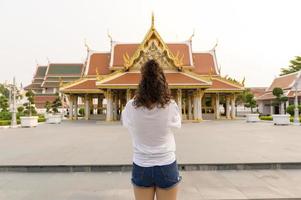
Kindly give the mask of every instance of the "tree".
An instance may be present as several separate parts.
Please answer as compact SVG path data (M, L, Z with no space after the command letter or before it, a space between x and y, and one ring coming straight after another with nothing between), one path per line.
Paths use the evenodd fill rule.
M47 113L51 112L51 103L48 101L47 100L45 104L46 112Z
M9 107L8 100L6 96L2 95L1 97L0 95L0 111L3 112L8 112Z
M52 102L52 106L50 107L52 107L52 111L55 113L58 113L59 112L58 109L61 105L62 106L61 100L59 96Z
M25 110L24 112L25 114L30 116L34 115L38 114L37 113L34 106L33 107L34 103L34 94L32 90L28 90L25 95L27 98L28 102L23 104L24 108L25 106Z
M296 72L300 70L301 70L301 56L296 56L295 59L290 61L290 65L286 68L281 68L281 74L280 74L281 76L284 75Z
M277 106L278 104L280 108L281 106L281 112L283 112L285 111L285 108L282 108L283 103L287 101L288 101L288 97L286 95L285 97L282 89L282 88L277 87L275 88L274 88L272 92L273 94L276 98L275 102L274 102ZM284 113L280 113L282 114Z
M0 84L0 94L4 95L6 98L9 98L9 90L2 84Z
M256 100L254 99L254 95L252 93L248 92L245 96L245 103L246 101L245 105L246 107L251 109L251 113L253 113L253 107L254 109L257 105L256 104Z

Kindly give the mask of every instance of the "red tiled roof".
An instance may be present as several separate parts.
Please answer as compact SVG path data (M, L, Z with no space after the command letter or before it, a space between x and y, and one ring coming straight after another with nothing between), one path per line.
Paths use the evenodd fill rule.
M223 81L216 79L212 79L212 86L210 86L209 90L234 90L241 89L241 87L237 86L234 85L226 82L227 81Z
M253 94L255 98L256 98L264 94L267 88L265 87L252 87L254 88L249 88L251 93Z
M112 59L113 59L113 65L111 66L123 66L124 63L123 56L124 55L127 53L129 57L132 57L135 52L139 46L139 44L116 44L114 47L114 51ZM179 53L179 55L180 59L183 55L183 64L187 66L189 66L191 65L190 60L190 55L189 46L185 43L173 43L175 44L169 43L171 44L167 44L168 47L173 54L176 55Z
M277 98L271 93L273 92L268 92L256 98L256 100L271 100Z
M200 80L189 76L183 73L175 72L172 73L165 73L166 79L168 83L168 84L177 85L207 85L209 84ZM138 85L141 79L141 74L139 73L124 73L122 75L110 80L102 82L100 85Z
M167 44L168 47L173 54L174 55L176 56L179 52L179 55L180 59L183 55L184 56L183 59L183 65L186 66L190 66L192 65L190 61L190 52L189 48L190 48L187 44L183 43L180 43L176 44Z
M96 75L96 68L100 75L105 75L110 73L109 66L110 57L110 53L93 53L90 57L89 63L89 67L87 75Z
M205 75L207 75L211 73L212 75L216 75L218 74L216 71L213 55L209 53L193 53L193 57L194 67L195 67L193 71L198 74Z
M295 97L295 91L289 91L288 95L286 96L291 97ZM301 91L297 91L299 92L297 93L300 98L301 95Z
M99 89L97 88L96 87L96 80L87 80L89 79L85 80L82 82L80 82L77 84L67 88L67 90L76 90L91 89Z
M293 73L291 74L282 76L275 78L270 86L267 91L271 91L275 88L278 87L284 89L292 88L291 87L292 85L297 78L298 74L299 73Z
M112 66L123 66L124 63L123 56L124 55L127 53L129 57L132 57L139 45L140 44L116 44L114 47L114 51L112 59L113 59L113 63Z

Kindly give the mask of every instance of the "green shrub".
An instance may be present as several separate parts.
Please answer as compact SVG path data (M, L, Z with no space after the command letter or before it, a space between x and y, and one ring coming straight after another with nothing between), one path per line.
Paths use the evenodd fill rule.
M294 110L295 106L293 105L289 105L286 110L286 112L290 114L292 116L294 116ZM301 105L298 105L299 112L301 112Z
M260 116L260 119L263 120L272 121L273 120L272 116Z
M10 120L11 118L11 113L7 111L3 111L1 112L0 113L0 120Z
M0 126L7 126L11 125L11 120L0 120ZM22 122L19 120L17 120L17 124L20 124Z
M292 115L290 118L290 122L294 122L294 117ZM299 122L301 122L301 117L299 117Z
M11 124L11 121L9 120L0 120L0 126L7 126Z
M43 117L39 117L38 120L38 122L45 122L47 120Z
M79 110L79 114L80 116L84 116L85 114L85 109L84 108L80 108Z

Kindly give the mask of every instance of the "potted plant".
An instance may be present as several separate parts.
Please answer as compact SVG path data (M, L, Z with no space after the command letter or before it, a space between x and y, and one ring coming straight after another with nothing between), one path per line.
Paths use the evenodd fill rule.
M48 101L47 100L44 107L46 110L46 114L45 112L44 116L46 119L50 116L52 111L51 110L51 103Z
M288 97L285 96L283 92L282 88L281 88L275 87L277 88L274 88L272 93L276 98L274 102L275 105L279 105L278 106L280 109L280 114L274 114L273 117L273 123L276 125L286 125L290 124L290 118L289 120L290 115L289 114L285 114L284 102L288 101Z
M37 111L35 110L34 101L34 94L32 90L28 90L30 91L27 91L25 95L26 95L28 102L27 102L23 104L24 108L25 108L23 112L26 115L21 117L20 118L21 122L21 126L24 127L36 127L38 124L38 120Z
M246 117L246 121L249 122L256 122L260 121L259 116L259 114L258 113L254 113L253 110L257 106L256 104L256 100L254 99L254 95L252 93L248 92L248 94L247 92L244 98L245 98L245 107L249 108L251 109L251 113L247 114Z
M57 96L57 98L53 101L51 105L51 109L52 113L51 114L47 116L46 121L48 123L54 124L58 124L61 123L62 119L62 117L61 112L60 114L58 108L62 106L61 100L59 96ZM50 111L50 107L48 111L49 113ZM47 112L47 107L46 110Z

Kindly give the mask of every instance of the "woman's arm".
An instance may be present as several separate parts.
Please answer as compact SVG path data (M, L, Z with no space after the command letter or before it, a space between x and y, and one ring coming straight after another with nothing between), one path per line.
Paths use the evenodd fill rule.
M172 101L170 105L169 120L168 126L172 128L181 128L181 117L179 108L176 103L175 101Z

